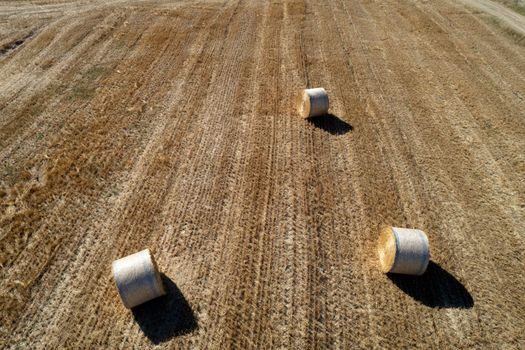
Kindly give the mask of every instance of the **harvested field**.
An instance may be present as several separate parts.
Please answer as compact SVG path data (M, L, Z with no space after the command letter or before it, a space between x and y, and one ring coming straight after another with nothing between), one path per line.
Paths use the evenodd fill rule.
M484 2L430 1L285 0L165 1L41 1L0 1L0 348L52 349L57 348L242 348L434 348L525 348L525 44L519 29L523 19ZM420 228L429 235L432 262L423 277L382 275L375 248L381 225ZM119 299L111 273L111 261L149 247L163 273L168 296L128 311ZM330 95L330 115L305 121L293 111L296 91L307 87L324 87ZM510 20L512 32L499 24Z

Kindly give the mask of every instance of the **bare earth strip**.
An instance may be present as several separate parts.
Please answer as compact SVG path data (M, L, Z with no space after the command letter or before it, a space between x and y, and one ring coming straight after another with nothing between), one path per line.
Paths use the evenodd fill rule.
M368 348L525 348L525 305L525 45L485 17L488 12L517 31L525 29L523 17L489 1L430 1L282 0L267 2L250 0L200 1L42 1L0 1L0 348L222 349L227 348ZM375 252L378 231L383 224L425 229L430 239L432 262L426 275L418 279L382 275ZM164 275L169 295L130 312L120 302L111 275L111 261L147 247L151 248ZM331 116L304 121L294 114L293 101L298 88L324 86L331 97Z
M490 0L463 0L463 2L471 6L487 13L501 20L508 26L524 36L525 34L525 17L503 5Z

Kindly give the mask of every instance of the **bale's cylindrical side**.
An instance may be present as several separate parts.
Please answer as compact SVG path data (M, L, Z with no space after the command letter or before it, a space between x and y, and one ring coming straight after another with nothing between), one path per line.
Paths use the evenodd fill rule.
M157 297L164 295L165 293L160 274L155 261L149 250L147 249L117 260L113 262L112 269L117 288L124 305L128 308L132 308Z
M305 89L301 91L298 97L297 106L298 112L301 116L305 118L325 115L328 113L329 105L329 100L327 92L324 88L314 88L310 89Z
M378 247L379 259L382 272L386 272L414 275L421 275L425 272L429 262L429 244L427 236L423 231L416 229L411 229L392 227L387 227L382 230L379 238Z

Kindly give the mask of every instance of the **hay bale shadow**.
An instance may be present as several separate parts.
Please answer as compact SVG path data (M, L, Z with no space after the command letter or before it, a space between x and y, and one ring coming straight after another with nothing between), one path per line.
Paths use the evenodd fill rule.
M162 273L162 278L166 291L166 295L150 301L146 303L133 308L132 312L136 321L144 333L155 345L175 337L190 333L198 328L197 320L189 304L179 289L173 281Z
M472 308L474 304L474 300L466 288L455 277L435 263L431 260L426 271L422 276L413 276L397 274L387 274L388 278L401 290L416 300L427 306L434 308Z
M348 132L353 130L353 127L348 123L330 113L322 116L310 117L306 120L317 128L321 129L333 135L342 135Z

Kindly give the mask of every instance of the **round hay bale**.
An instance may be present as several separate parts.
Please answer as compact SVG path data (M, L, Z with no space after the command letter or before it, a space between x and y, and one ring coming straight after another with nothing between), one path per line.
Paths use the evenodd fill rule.
M112 270L118 291L124 305L128 308L132 308L136 306L165 294L165 291L157 265L148 248L144 250L114 261L112 264Z
M411 229L392 227L386 227L381 231L378 244L378 249L379 259L382 271L386 273L396 273L414 275L421 275L425 272L429 262L429 244L427 236L423 231L416 229Z
M329 100L327 92L324 88L313 88L311 89L305 89L300 92L297 99L297 109L299 114L304 118L326 115L328 113L329 105Z

